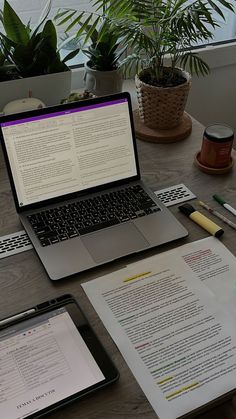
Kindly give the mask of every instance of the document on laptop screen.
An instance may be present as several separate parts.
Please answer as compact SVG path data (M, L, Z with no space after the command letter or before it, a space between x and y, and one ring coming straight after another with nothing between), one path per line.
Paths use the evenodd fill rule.
M51 312L23 322L18 325L9 327L4 336L4 330L0 336L0 372L1 390L0 395L1 417L9 419L21 419L30 415L64 399L101 381L105 378L103 374L92 356L65 308L61 308Z
M3 123L1 125L16 190L19 205L23 206L56 197L119 180L135 176L137 173L127 98L112 101L81 107Z

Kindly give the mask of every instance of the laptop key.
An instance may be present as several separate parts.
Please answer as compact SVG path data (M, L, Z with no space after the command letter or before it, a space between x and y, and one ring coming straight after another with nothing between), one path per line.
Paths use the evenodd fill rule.
M131 219L129 217L125 215L120 215L122 216L119 216L120 221L123 222L129 221Z
M77 232L73 232L75 233L68 233L69 238L72 238L77 236L80 234Z
M38 228L40 227L35 228L37 227L33 227L36 233L41 236L42 235L46 234L46 233L50 232L50 228L48 226L44 226L42 227Z
M114 213L109 213L111 214L107 214L107 218L110 220L116 220L117 217L116 217Z
M55 231L52 231L48 232L38 236L39 238L39 240L50 239L50 240L57 237L57 233Z
M60 241L63 241L68 239L68 236L66 235L60 235L58 236Z
M52 245L53 244L58 243L59 242L59 238L57 237L52 238L50 240Z
M148 208L154 207L155 205L155 203L151 200L149 200L142 203L142 209L144 209L144 210Z
M140 211L136 211L136 215L139 217L145 216L146 215L145 211L141 210Z
M137 216L135 213L130 213L132 214L129 214L130 219L134 219L138 217Z
M40 242L43 247L47 246L51 244L49 240L47 239L45 240L40 240Z
M83 224L84 224L84 227L91 227L89 226L93 225L92 221L88 220L85 220Z

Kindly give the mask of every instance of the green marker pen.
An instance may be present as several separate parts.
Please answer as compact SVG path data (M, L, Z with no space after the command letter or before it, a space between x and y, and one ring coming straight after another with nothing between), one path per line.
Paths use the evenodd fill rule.
M227 203L226 202L224 199L217 194L214 194L213 197L217 202L229 211L234 215L236 216L236 210L231 206Z

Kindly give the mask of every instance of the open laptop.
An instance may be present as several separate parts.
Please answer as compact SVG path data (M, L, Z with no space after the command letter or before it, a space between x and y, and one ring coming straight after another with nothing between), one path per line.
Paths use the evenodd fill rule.
M126 255L138 252L187 236L187 231L171 213L141 181L133 124L131 102L129 93L124 93L77 102L1 117L1 140L11 183L17 212L28 235L50 278L56 280L108 262Z

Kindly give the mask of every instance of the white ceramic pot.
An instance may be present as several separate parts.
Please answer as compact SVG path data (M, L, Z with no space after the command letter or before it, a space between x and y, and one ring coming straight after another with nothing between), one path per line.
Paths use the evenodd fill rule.
M5 105L11 101L24 98L29 97L29 92L35 98L39 99L47 106L58 104L64 99L68 97L71 91L71 72L69 69L68 71L25 78L7 81L0 82L0 111L2 111Z
M97 96L102 96L117 93L122 91L122 87L123 81L122 72L120 68L110 71L100 71L92 69L89 65L89 61L85 65L85 73L84 75L85 89L91 92Z

